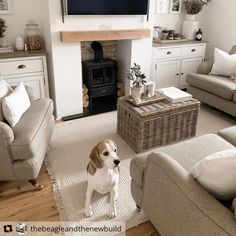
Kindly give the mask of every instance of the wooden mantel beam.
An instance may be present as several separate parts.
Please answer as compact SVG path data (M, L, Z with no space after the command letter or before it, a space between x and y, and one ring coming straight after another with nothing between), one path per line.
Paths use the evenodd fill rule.
M141 29L118 30L113 30L83 31L61 31L60 33L61 41L64 42L71 42L92 41L96 40L100 41L113 40L119 40L138 39L149 38L151 35L151 30L147 28L143 28Z

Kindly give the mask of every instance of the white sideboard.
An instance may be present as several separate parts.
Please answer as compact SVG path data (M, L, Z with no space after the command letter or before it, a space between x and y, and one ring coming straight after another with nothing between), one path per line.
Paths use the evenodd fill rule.
M152 76L151 80L155 82L157 88L171 87L173 86L178 88L183 89L187 88L186 76L190 73L195 73L198 67L204 59L205 55L206 46L206 42L189 41L184 43L166 44L153 44L152 65Z
M38 98L49 97L48 80L46 57L45 53L41 53L33 52L35 53L25 52L20 53L14 53L0 54L0 79L5 79L9 85L13 86L18 85L22 80L25 85L30 85L33 89L34 93Z

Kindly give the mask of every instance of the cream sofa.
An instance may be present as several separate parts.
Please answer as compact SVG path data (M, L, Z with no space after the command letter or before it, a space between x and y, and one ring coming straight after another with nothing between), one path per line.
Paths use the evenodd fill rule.
M131 186L131 193L136 203L144 212L147 217L157 229L162 236L216 236L236 235L236 220L233 213L218 201L210 194L188 174L190 169L198 162L205 157L218 151L235 148L236 142L236 126L221 131L217 134L208 134L169 146L159 148L149 155L141 155L131 160L130 171L132 179Z
M2 119L0 122L0 181L19 180L27 180L41 191L42 186L36 181L43 162L48 146L49 141L54 127L53 104L52 100L48 98L41 99L36 99L33 95L30 88L27 86L27 91L29 95L31 103L30 107L23 115L18 123L12 128Z
M213 62L203 62L198 69L197 73L191 74L188 75L186 80L189 84L188 88L188 92L194 96L197 99L207 104L225 112L235 117L236 117L236 82L227 78L222 76L210 75L209 74L213 66ZM229 54L236 54L236 46L233 46Z

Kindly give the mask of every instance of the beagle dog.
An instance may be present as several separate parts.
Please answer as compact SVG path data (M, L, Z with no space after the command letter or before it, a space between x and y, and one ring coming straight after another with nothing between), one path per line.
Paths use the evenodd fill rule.
M116 211L115 202L118 198L119 171L119 167L120 161L117 155L117 147L115 143L111 140L105 140L98 143L92 150L90 156L90 160L87 167L88 179L88 183L86 196L85 207L85 216L90 218L93 214L91 204L91 200L93 192L96 191L101 194L105 194L109 192L110 194L110 201L108 215L110 218L114 218L116 215Z

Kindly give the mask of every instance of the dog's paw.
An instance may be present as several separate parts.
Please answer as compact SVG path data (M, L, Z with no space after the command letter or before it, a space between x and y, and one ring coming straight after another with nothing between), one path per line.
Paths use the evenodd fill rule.
M108 212L108 217L111 219L116 217L116 211L114 210Z
M93 216L93 211L91 209L87 209L86 211L85 209L85 216L88 218L92 216Z

